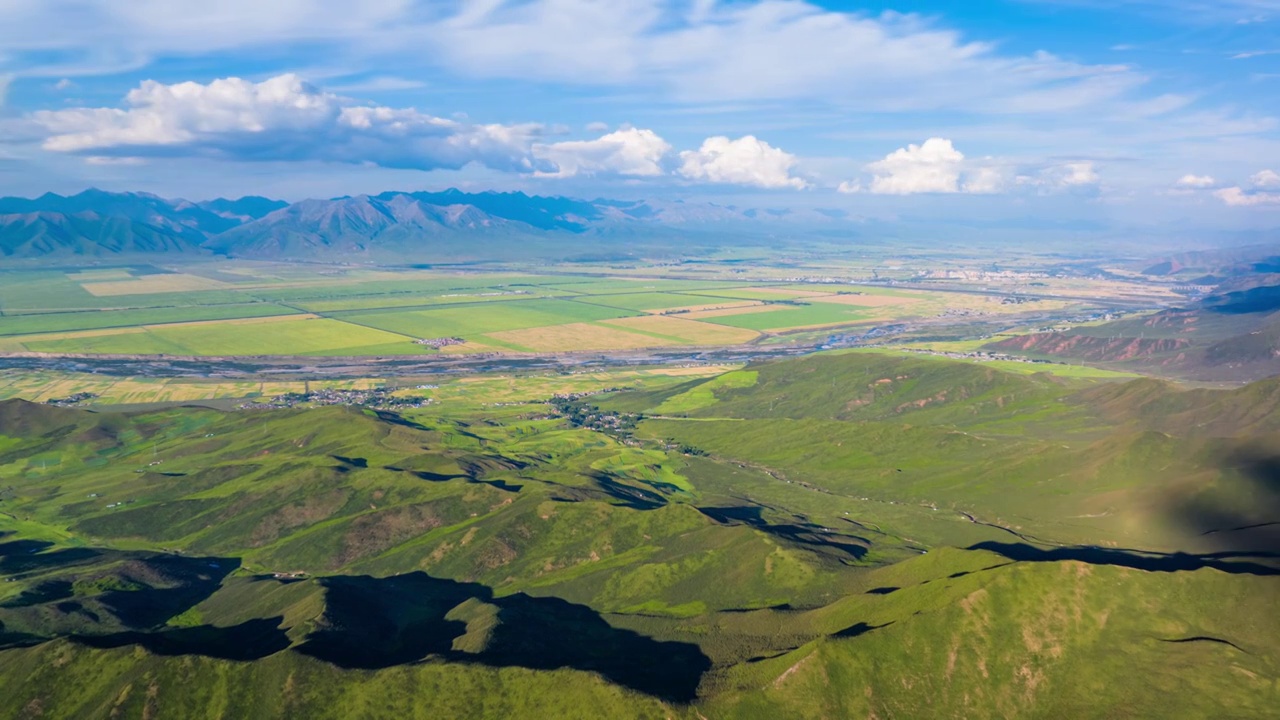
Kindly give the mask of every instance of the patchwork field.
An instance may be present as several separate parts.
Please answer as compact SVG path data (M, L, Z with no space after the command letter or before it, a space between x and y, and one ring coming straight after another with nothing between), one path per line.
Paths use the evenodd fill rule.
M994 316L1017 313L1020 307L1001 304L999 298L865 286L747 283L695 280L495 273L306 268L264 262L166 268L131 266L0 272L0 352L79 354L208 356L213 355L384 355L606 351L689 345L732 345L759 341L772 342L789 333L922 319L958 312ZM462 339L437 349L414 340L443 338ZM1039 303L1037 310L1069 306Z
M713 315L715 323L751 330L768 331L836 326L879 321L887 319L884 314L868 312L852 307L833 303L815 302L808 305L795 307L783 306L772 306L763 311Z

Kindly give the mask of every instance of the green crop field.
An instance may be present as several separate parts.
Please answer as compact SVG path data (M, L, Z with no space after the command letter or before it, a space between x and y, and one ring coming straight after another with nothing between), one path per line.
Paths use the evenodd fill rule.
M647 311L706 304L706 299L698 295L675 293L645 292L647 293L636 293L600 294L583 298L581 302L634 311Z
M706 320L710 322L735 327L762 331L868 322L883 316L878 310L837 304L813 302L794 307L786 306L775 306L767 311L715 316Z
M443 305L468 304L486 302L504 302L537 298L558 294L554 291L530 287L500 289L482 288L457 290L438 295L412 294L382 294L330 300L309 300L293 301L292 305L308 312L327 313L346 311L398 308L431 307Z
M669 279L641 278L629 279L619 277L607 278L586 277L574 278L552 278L548 277L538 282L538 286L585 295L610 295L660 292L661 293L704 291L727 287L734 287L732 283L708 281Z
M0 317L0 336L9 336L113 328L127 328L148 325L276 316L295 314L300 311L278 305L263 303L157 308L133 310L73 312Z

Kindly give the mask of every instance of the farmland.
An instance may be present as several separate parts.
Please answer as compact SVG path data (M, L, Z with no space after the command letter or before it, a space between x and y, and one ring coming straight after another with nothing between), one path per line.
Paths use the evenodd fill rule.
M666 347L734 345L786 339L790 333L863 328L906 321L930 323L957 313L992 319L1028 313L1061 313L1084 306L1048 298L1026 306L1004 304L1000 298L860 285L817 285L776 282L551 275L511 272L464 272L339 268L308 269L285 265L246 262L227 266L78 268L4 272L0 293L0 351L63 354L206 356L394 356L433 353L542 353L620 351ZM465 342L435 348L413 343L422 338L458 338Z

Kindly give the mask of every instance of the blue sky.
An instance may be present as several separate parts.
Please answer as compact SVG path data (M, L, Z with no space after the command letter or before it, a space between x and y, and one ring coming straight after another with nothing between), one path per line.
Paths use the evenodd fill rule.
M220 0L0 0L0 193L30 195L95 186L194 198L255 193L288 198L451 186L585 196L696 198L761 205L842 207L867 216L988 219L1030 216L1101 219L1120 225L1238 228L1280 226L1280 0L994 0L990 2L821 2L733 0Z

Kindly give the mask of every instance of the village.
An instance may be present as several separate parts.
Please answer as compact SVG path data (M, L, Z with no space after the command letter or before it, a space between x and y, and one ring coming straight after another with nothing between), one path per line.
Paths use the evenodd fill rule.
M359 406L380 409L396 410L422 407L432 402L430 398L419 396L397 396L394 388L375 388L358 390L334 389L325 389L301 393L287 393L267 399L260 399L240 404L238 409L279 409L303 406Z

